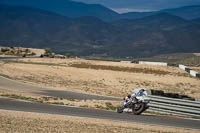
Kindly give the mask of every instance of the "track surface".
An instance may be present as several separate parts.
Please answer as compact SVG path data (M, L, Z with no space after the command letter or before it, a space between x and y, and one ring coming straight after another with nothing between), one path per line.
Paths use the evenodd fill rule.
M109 111L98 110L82 108L64 106L60 106L44 104L30 102L20 101L12 99L4 98L0 98L0 109L12 110L19 111L31 112L44 113L52 114L67 115L73 116L86 117L104 119L115 120L119 121L134 122L148 124L162 125L166 126L175 127L185 128L196 129L200 130L200 121L195 120L181 119L165 117L156 116L144 115L139 115L139 116L128 114L119 114L115 112Z

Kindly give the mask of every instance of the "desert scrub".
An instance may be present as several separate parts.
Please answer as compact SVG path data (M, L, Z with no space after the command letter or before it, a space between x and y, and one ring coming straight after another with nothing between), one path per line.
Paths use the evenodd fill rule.
M49 101L55 98L53 97L43 97L37 98L24 96L15 94L0 94L0 96L10 98L18 99L22 100L31 101L42 103ZM58 97L57 99L59 99Z
M108 110L107 109L107 108L101 105L97 105L96 103L95 107L98 109Z
M174 74L180 76L187 76L184 74L176 73L172 73L167 71L159 70L154 70L150 68L135 68L127 67L111 66L101 65L97 65L86 63L75 63L68 66L71 66L69 67L82 68L90 69L101 70L105 70L120 71L125 72L140 73L150 74L161 75L172 75Z
M31 101L39 101L39 99L30 97L22 96L23 95L9 94L1 94L0 96L5 97L11 98L24 100Z
M10 79L14 79L13 78L9 76L4 74L0 74L0 76Z
M116 110L117 107L113 106L112 103L108 102L106 102L105 105L106 105L106 109L109 110Z
M80 107L84 108L88 108L90 106L86 105L80 105Z
M48 101L54 98L50 97L43 97L41 98L45 101Z
M49 63L35 62L28 62L17 60L4 60L2 61L6 64L9 63L13 63L24 64L28 64L41 65L54 66L66 66L64 65L59 64Z
M62 102L52 102L51 104L64 105L66 105Z

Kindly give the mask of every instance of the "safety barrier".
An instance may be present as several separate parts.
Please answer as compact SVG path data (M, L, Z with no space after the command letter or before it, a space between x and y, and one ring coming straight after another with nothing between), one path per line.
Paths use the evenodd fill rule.
M190 70L190 74L195 77L197 76L198 72L194 71L195 70Z
M151 62L143 61L139 61L139 64L142 64L153 65L166 66L168 66L168 64L164 62Z
M186 68L186 66L180 64L179 67L180 69L185 70Z
M122 63L132 63L132 61L119 61Z
M171 64L164 62L155 62L141 61L119 61L122 63L131 63L142 64L151 65L166 66L171 66L178 67L183 70L187 72L192 76L199 78L200 78L200 73L197 72L191 69L184 65L178 64L180 65L176 64Z
M200 102L198 101L194 101L179 99L169 98L157 96L149 95L150 99L149 107L148 111L153 112L159 113L162 114L176 115L183 116L188 116L193 117L200 118Z
M197 72L191 69L186 66L183 65L179 65L179 68L186 71L187 72L192 76L200 78L200 74Z

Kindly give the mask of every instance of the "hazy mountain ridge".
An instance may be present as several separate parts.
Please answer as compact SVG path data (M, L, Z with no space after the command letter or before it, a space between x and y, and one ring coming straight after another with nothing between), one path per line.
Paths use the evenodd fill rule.
M34 8L38 8L52 12L54 12L64 16L75 18L83 16L94 16L108 22L117 20L122 19L138 19L157 14L164 13L164 12L181 17L185 19L191 20L192 19L200 18L200 5L192 6L187 6L178 8L168 9L158 11L150 12L132 12L121 14L118 13L102 5L98 4L88 4L80 2L77 2L69 0L59 0L59 2L56 0L1 0L0 3L1 4L15 5L20 6L18 5L24 6L28 6Z
M153 15L154 15L162 13L167 13L173 15L178 16L185 19L190 20L200 18L200 5L194 5L192 6L186 6L178 8L166 9L158 11L148 12L133 12L125 13L121 15L121 19L138 19Z
M44 48L48 47L57 52L62 53L70 53L74 55L80 55L87 56L94 55L103 56L122 57L131 56L135 57L144 56L150 56L160 54L179 52L199 52L200 48L199 44L200 28L198 19L192 21L186 20L176 16L165 13L162 13L136 20L122 20L111 23L105 22L95 17L82 17L74 19L58 15L57 14L33 8L0 5L0 27L0 45L6 46L18 46L31 47Z
M191 20L193 19L200 18L200 5L194 5L190 6L186 6L178 8L170 9L161 10L160 12L164 12L169 13L173 15L175 15L181 17L185 19Z
M103 6L99 4L89 4L67 0L59 0L59 2L56 0L1 0L0 3L9 5L22 6L26 6L34 8L38 8L44 10L57 13L61 15L71 17L71 18L75 18L83 16L94 16L107 21L113 20L118 17L119 14L115 12L110 9Z
M0 21L0 44L3 45L26 46L43 48L46 47L50 47L58 52L67 51L74 52L79 55L80 48L83 51L93 51L91 49L96 49L101 48L100 43L105 41L109 41L109 39L112 35L115 30L112 29L112 26L95 17L83 17L75 19L70 19L65 17L44 12L43 15L43 10L30 8L28 11L29 8L19 6L20 10L17 10L17 7L12 7L7 6L4 9L2 4L0 7L0 19L4 21ZM8 12L5 15L5 10ZM81 52L84 54L86 52Z
M171 29L176 27L180 27L184 25L185 25L191 21L184 20L184 19L177 16L172 15L167 13L160 13L158 14L157 14L138 19L124 19L113 22L114 25L120 27L125 28L125 27L130 30L131 29L152 28L158 29L157 28L159 27L167 30L169 28ZM150 26L151 27L146 27L146 26Z

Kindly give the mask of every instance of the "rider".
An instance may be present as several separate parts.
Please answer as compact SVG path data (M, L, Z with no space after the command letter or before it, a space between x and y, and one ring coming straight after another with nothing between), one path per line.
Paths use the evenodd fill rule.
M136 95L134 94L130 95L129 95L125 98L124 105L127 107L129 107L130 104L136 101Z
M132 94L129 102L136 102L136 95L134 94Z
M130 102L131 95L130 94L124 98L124 104L125 106L128 102L129 100Z
M141 88L137 89L136 89L132 91L135 95L140 96L146 96L147 95L147 91L146 93L145 89L139 89Z
M139 96L143 96L147 94L143 93L146 91L143 89L141 89L138 93Z

